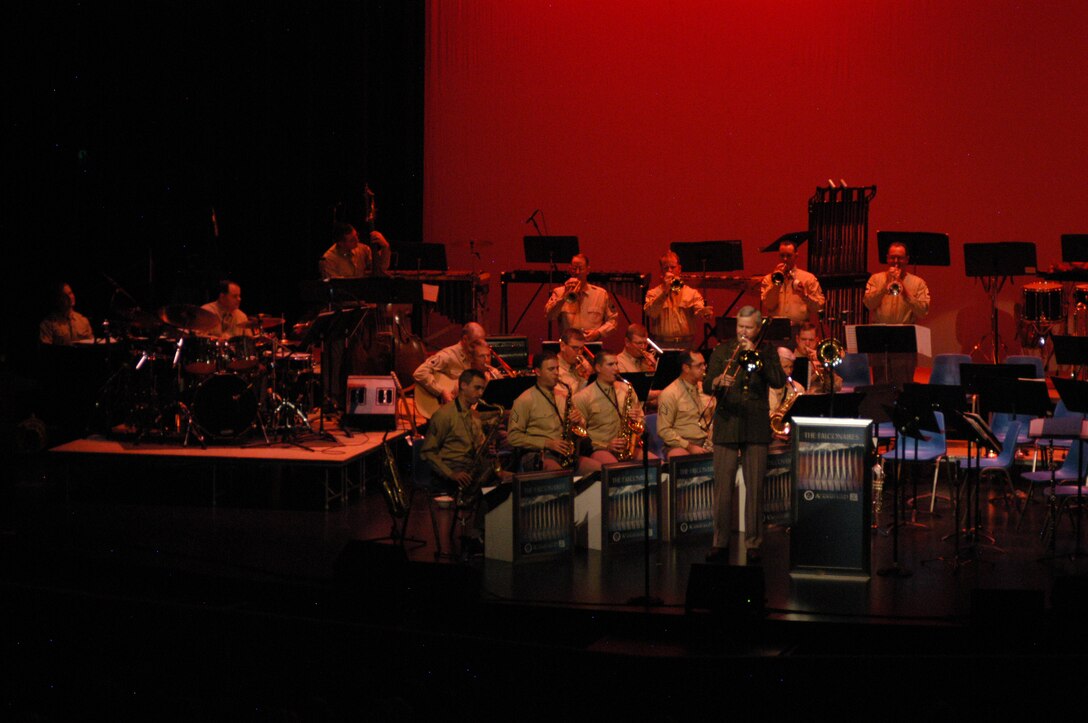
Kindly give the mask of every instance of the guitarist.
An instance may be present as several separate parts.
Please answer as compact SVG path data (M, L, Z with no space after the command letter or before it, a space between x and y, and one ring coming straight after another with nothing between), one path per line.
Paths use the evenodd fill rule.
M420 413L429 419L438 407L453 400L457 393L457 379L463 371L473 366L473 348L477 341L484 341L486 334L483 326L475 322L470 322L464 325L459 342L442 349L426 359L412 374L416 384L416 403Z

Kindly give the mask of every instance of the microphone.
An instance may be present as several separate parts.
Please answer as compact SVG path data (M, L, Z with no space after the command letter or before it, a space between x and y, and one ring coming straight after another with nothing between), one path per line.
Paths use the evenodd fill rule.
M524 221L525 224L528 224L532 222L536 215L540 213L540 209L539 209L534 210L534 211L529 218Z

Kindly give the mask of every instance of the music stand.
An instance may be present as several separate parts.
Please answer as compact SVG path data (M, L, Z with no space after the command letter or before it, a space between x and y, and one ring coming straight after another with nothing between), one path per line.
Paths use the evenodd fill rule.
M873 324L855 326L857 348L859 353L873 354L882 354L884 361L884 383L888 383L889 367L889 354L894 353L918 354L917 332L915 325L900 325Z
M636 398L643 403L647 402L648 395L653 381L655 377L652 374L641 372L621 374L622 378L627 380L636 394Z
M862 392L853 392L827 394L823 393L803 394L797 397L786 418L791 419L795 416L801 417L848 418L852 419L863 418L858 415L865 396Z
M979 412L984 415L994 412L1002 412L1018 415L1042 416L1049 412L1051 407L1045 381L1033 379L1035 367L1029 364L960 364L961 383L966 393L977 395L979 399Z
M670 243L670 250L677 255L680 265L690 272L696 271L701 274L701 291L703 298L707 299L707 275L711 272L727 272L740 270L744 267L742 242L738 240L724 240L720 241L676 242ZM703 329L704 339L698 348L702 351L706 345L707 339L715 332L711 325L704 322ZM726 316L746 291L742 290L721 316Z
M1061 237L1062 261L1066 263L1088 262L1088 234L1063 234Z
M1088 382L1062 378L1056 376L1051 378L1061 400L1069 411L1080 414L1088 414ZM1076 522L1075 546L1074 550L1070 555L1070 559L1076 559L1083 556L1081 545L1082 534L1083 498L1083 488L1085 471L1083 467L1084 455L1084 436L1079 436L1077 440L1080 451L1077 478L1077 497L1081 502L1078 506ZM1054 539L1056 545L1056 531L1058 519L1056 516L1054 520L1055 530Z
M903 578L909 577L914 573L899 563L899 500L902 493L901 476L901 459L899 439L914 438L915 457L917 457L917 439L922 436L922 427L932 425L934 429L937 425L931 409L912 402L911 395L903 393L892 407L886 407L885 411L891 418L896 431L895 446L893 452L894 465L896 470L895 479L895 493L893 497L893 520L891 524L893 543L892 561L890 565L877 571L877 575Z
M979 278L983 288L989 295L991 310L992 361L998 364L1000 344L996 300L998 294L1008 279L1014 276L1034 274L1036 270L1036 253L1035 244L1030 242L1000 242L996 243L970 243L964 245L965 276ZM972 352L980 348L987 335L984 334L972 348Z
M354 307L320 312L314 320L301 341L300 348L304 350L319 342L322 346L321 383L322 397L319 409L319 427L316 433L322 438L331 441L336 441L334 437L325 430L325 408L329 398L328 391L332 370L327 358L331 357L330 345L341 339L347 339L362 321L370 309L366 307ZM346 406L342 400L333 400L341 410ZM343 364L338 372L343 373ZM346 435L352 436L345 430Z
M489 403L501 405L504 409L509 410L519 395L536 383L536 376L516 376L514 377L506 377L490 380L487 384L485 394Z
M935 232L895 231L877 231L878 258L880 263L885 265L888 248L894 244L903 244L908 251L911 266L951 266L948 234Z
M409 243L398 246L391 254L391 270L398 271L413 271L417 272L428 271L446 272L448 268L445 244L435 243Z
M549 236L543 235L531 236L525 235L523 239L523 249L526 263L546 263L550 265L548 281L540 283L515 323L512 329L517 329L525 315L534 303L536 298L545 287L559 285L558 274L558 260L564 260L569 261L579 254L579 241L577 236ZM548 337L552 337L551 328L551 320L548 319Z
M986 422L977 414L952 410L960 428L964 430L967 446L966 462L967 468L963 482L968 485L969 502L964 527L960 528L959 502L961 495L957 492L954 504L954 554L950 562L954 571L958 571L959 566L975 560L981 560L981 551L977 543L980 535L987 537L991 544L995 541L993 537L982 532L978 503L981 474L980 460L983 449L999 453L1002 445ZM961 554L960 543L961 533L970 543L966 551ZM970 503L972 476L974 480L974 503L973 516ZM1005 552L995 546L996 551ZM972 446L975 450L972 459ZM942 557L941 561L950 561Z
M680 376L681 371L680 356L685 352L681 350L666 349L659 359L650 388L653 389L663 389Z
M762 337L767 340L788 341L792 336L792 328L790 319L786 317L770 317ZM723 315L718 318L715 333L719 339L732 339L736 337L736 329L737 317L730 317Z
M1055 362L1059 365L1067 365L1079 368L1080 376L1083 376L1084 369L1088 363L1088 337L1065 335L1052 335L1051 337L1054 347Z

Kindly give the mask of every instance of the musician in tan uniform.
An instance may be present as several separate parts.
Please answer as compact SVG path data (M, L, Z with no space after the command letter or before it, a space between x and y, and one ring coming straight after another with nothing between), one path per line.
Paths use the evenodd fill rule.
M332 233L334 243L323 255L319 261L319 277L323 279L336 278L356 278L387 273L390 263L390 246L382 234L373 230L369 235L369 245L361 244L356 229L348 223L334 223Z
M607 289L588 283L589 265L588 259L583 253L572 257L570 268L571 276L563 286L554 288L545 308L547 320L559 320L561 332L569 328L581 329L585 335L585 341L600 341L616 328L618 315Z
M781 367L786 377L786 385L778 388L772 387L768 389L769 410L772 415L779 409L785 398L787 387L791 390L793 394L802 394L806 391L803 386L792 378L796 356L794 352L785 347L778 347L777 351ZM772 430L772 441L769 449L769 453L776 453L780 451L785 451L785 446L781 442L789 438L785 435L778 435Z
M918 324L928 315L931 301L928 286L922 278L908 272L906 268L910 262L908 249L901 243L893 243L888 247L886 258L889 267L887 271L874 273L868 281L862 301L869 310L869 322L875 324ZM885 369L883 354L869 354L874 382L886 381L899 384L912 381L918 356L910 353L890 353L888 361L889 369Z
M459 489L471 488L475 481L471 473L485 439L482 424L475 408L483 396L487 381L483 373L471 368L463 371L458 378L458 393L452 401L442 406L431 418L420 454L421 459L429 465L438 483L454 494ZM467 520L462 541L462 548L473 554L482 553L482 541L484 518L482 495L477 494L474 499L464 501L463 507L474 511L474 517Z
M486 339L486 333L482 325L475 322L469 322L463 326L460 340L456 343L440 350L426 359L412 374L418 388L421 388L444 404L453 400L456 395L456 381L461 373L472 365L472 349L475 342Z
M645 326L636 322L628 326L625 337L625 344L623 350L617 355L618 369L622 373L652 373L656 370L657 360L648 350L648 333Z
M657 431L667 448L667 458L711 452L713 448L709 436L710 425L714 412L714 398L703 392L702 385L707 366L702 354L689 349L680 356L681 375L662 391L658 400Z
M93 339L93 330L88 319L75 310L75 296L70 285L65 282L55 286L56 292L53 302L53 310L39 324L39 339L42 344L59 345L71 345L78 341Z
M812 393L828 393L826 372L822 362L817 358L817 349L818 343L816 325L809 321L801 325L794 338L793 360L791 362L791 371L786 371L787 375L791 375L797 359L805 359L807 364L807 392ZM831 373L834 380L834 391L840 391L843 383L842 377L832 370Z
M574 395L574 403L584 419L593 451L587 466L590 470L599 469L602 464L617 462L627 443L623 437L625 425L643 417L643 411L632 387L618 380L617 362L614 354L603 351L595 358L594 368L597 374L596 380ZM637 450L634 458L641 459L641 450ZM651 453L650 458L657 458Z
M247 327L248 316L240 310L241 294L240 286L232 280L223 280L219 282L217 300L204 304L201 308L214 314L219 322L217 326L207 331L206 336L228 339L248 334L253 335L254 331Z
M588 384L588 379L592 372L592 368L583 351L585 347L585 335L578 329L571 328L564 331L560 338L559 352L558 357L559 381L567 385L575 392L580 391Z
M491 347L485 339L477 339L472 345L470 355L471 358L469 366L485 374L488 381L501 378L505 376L501 370L490 364L493 354Z
M582 424L584 420L577 408L570 404L570 389L559 383L559 368L557 355L546 351L535 358L536 384L521 394L513 403L508 424L508 443L521 452L519 468L523 471L562 469L561 458L574 453L581 440L576 436L567 441L563 439L564 419L573 424ZM576 457L575 474L586 474L581 470Z
M792 242L781 242L778 250L780 262L772 272L763 277L761 284L761 302L764 314L771 317L786 317L795 326L815 319L825 306L825 297L815 275L796 266L796 245ZM776 284L776 274L781 274L781 281Z
M656 342L661 346L676 348L688 348L692 346L698 318L710 321L715 317L713 308L705 304L702 295L694 288L683 283L681 277L682 269L677 255L670 251L663 255L660 260L662 283L648 291L645 298L644 309Z

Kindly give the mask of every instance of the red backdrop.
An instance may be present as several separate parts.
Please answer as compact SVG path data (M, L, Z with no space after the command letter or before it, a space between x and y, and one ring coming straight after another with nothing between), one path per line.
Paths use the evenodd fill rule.
M1040 268L1060 261L1060 234L1088 231L1088 142L1085 110L1088 106L1088 3L1022 3L1010 0L780 2L601 0L431 0L427 15L424 239L431 242L492 241L476 267L494 274L487 328L498 329L498 271L525 267L520 238L533 228L522 223L536 207L544 210L550 234L577 234L595 269L656 271L656 259L671 241L743 239L747 274L765 273L776 259L757 250L783 233L807 228L807 199L828 177L879 188L870 210L869 270L876 270L876 230L938 230L951 235L952 267L918 269L931 286L935 352L968 350L989 327L985 292L963 274L963 243L1015 240L1035 241ZM1000 295L1003 334L1015 353L1012 314L1023 277ZM541 336L543 299L539 298L519 331ZM450 244L450 266L470 267L468 248ZM513 295L512 322L533 289L521 287ZM716 306L723 307L724 293L711 293Z

